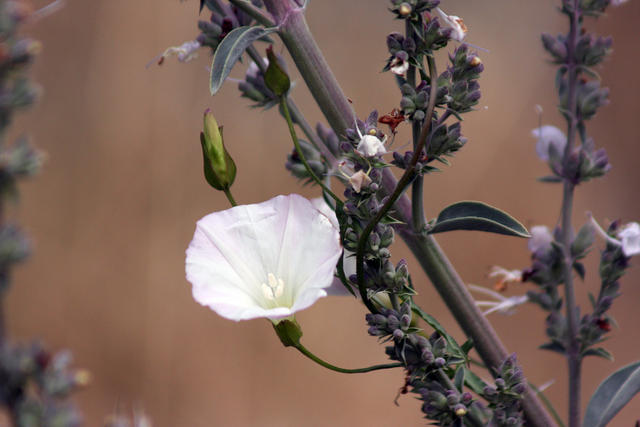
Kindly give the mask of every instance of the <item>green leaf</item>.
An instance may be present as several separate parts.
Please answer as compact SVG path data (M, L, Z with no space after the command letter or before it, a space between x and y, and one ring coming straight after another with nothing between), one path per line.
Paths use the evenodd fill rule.
M227 34L217 48L213 58L210 77L210 89L211 95L215 95L219 90L231 71L235 64L247 48L254 42L270 33L275 31L275 28L266 28L259 26L246 26L236 28Z
M456 230L475 230L527 238L530 236L526 228L519 222L508 214L496 208L481 202L473 201L463 201L451 205L441 211L432 227L429 231L430 234Z
M449 349L453 356L458 357L467 361L467 355L457 343L454 338L450 336L438 321L430 315L425 312L418 306L412 301L412 311L417 314L428 324L437 332L444 337L448 344Z
M563 182L563 178L553 175L548 175L550 176L545 176L537 178L538 183L539 182L548 183L559 183Z
M584 421L584 427L602 427L609 423L613 418L640 390L640 362L639 361L622 368L611 375L600 384L591 398L586 410Z
M458 391L462 393L463 392L463 388L465 381L465 369L463 365L460 365L457 370L454 377L454 384Z
M465 369L465 385L474 392L479 395L482 396L484 392L484 389L487 385L481 378L470 370L463 366L462 369Z
M613 361L614 359L613 355L610 352L603 348L599 347L600 348L589 349L585 350L582 354L583 357L590 356L596 356L604 358L610 361Z

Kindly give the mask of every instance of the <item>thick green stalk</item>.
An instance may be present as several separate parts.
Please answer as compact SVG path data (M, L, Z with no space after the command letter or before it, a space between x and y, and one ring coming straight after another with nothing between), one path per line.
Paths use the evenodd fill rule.
M396 229L411 250L467 336L473 339L476 349L491 372L501 364L508 354L493 328L478 308L463 282L433 237L415 233L409 226L400 226ZM352 125L353 115L351 107L313 38L301 10L289 0L264 0L265 6L279 25L279 33L309 89L330 125L338 135L344 135L346 129ZM535 393L528 389L523 402L526 417L530 426L543 427L555 426L554 422ZM401 196L394 206L397 217L406 224L412 224L411 206L407 196ZM397 182L390 170L386 168L383 173L383 189L390 195L397 186Z

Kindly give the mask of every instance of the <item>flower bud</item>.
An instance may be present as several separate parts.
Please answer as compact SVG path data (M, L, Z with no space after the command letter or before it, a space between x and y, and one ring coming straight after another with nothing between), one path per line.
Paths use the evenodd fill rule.
M285 319L274 324L274 329L276 333L285 347L296 346L298 345L303 334L301 329L299 325L295 319L291 320Z
M207 109L204 115L204 128L200 135L204 164L204 172L207 182L214 188L222 191L230 188L235 179L236 171L236 165L224 146L221 127L219 127L211 111Z

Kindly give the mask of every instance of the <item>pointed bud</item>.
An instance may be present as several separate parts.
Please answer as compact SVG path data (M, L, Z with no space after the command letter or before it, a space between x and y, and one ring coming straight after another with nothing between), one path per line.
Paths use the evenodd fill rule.
M273 51L273 47L271 45L267 50L267 56L269 64L266 71L265 70L264 78L266 86L278 97L285 95L290 87L290 80L287 74L278 62L277 58Z
M235 179L236 171L236 165L224 146L221 127L219 127L211 111L207 109L204 115L204 128L200 135L203 154L204 168L205 177L208 183L214 188L221 191L230 188Z

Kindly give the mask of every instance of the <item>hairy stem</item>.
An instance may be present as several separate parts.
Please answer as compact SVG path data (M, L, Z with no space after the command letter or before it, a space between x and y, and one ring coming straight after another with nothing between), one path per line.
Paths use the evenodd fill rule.
M564 178L561 217L561 242L564 260L564 277L568 341L567 346L567 353L569 376L569 412L568 421L569 427L580 427L581 374L581 358L578 337L578 317L573 280L573 258L571 252L571 246L573 238L572 213L575 184L570 179ZM575 57L581 23L579 0L573 0L573 11L569 14L570 20L570 29L567 41L568 105L565 115L568 123L568 131L567 142L564 153L564 165L566 170L569 163L572 150L576 139L578 124L577 99L578 69Z
M491 325L478 308L462 280L434 238L415 233L412 228L405 225L395 228L409 247L467 336L473 339L475 347L491 373L504 361L508 353ZM348 101L337 82L311 34L303 14L290 0L264 0L266 8L280 25L279 33L314 98L330 125L339 136L344 135L345 130L353 123L353 113ZM524 411L530 426L549 427L555 424L538 397L528 388L523 401ZM407 224L412 224L411 206L407 197L403 195L399 198L394 207L398 218ZM383 188L389 195L396 188L397 182L391 171L387 167L383 173Z

